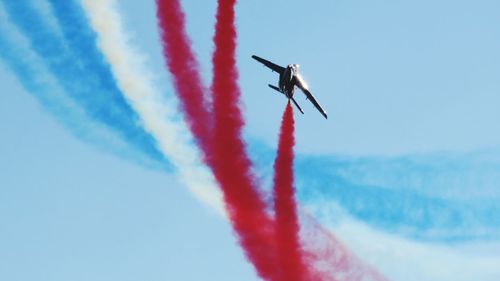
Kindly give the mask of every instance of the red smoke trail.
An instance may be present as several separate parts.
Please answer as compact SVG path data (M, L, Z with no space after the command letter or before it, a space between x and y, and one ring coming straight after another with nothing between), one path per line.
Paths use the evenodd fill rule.
M254 265L260 277L267 280L277 280L277 270L279 266L276 260L274 248L273 222L265 212L266 206L256 188L256 181L251 172L251 163L247 155L241 133L244 122L239 106L240 90L238 84L238 75L235 58L236 46L236 31L234 23L235 14L234 10L235 0L218 0L214 40L215 44L215 50L213 56L213 78L212 87L214 115L214 163L213 167L216 177L221 185L233 225L246 256Z
M294 134L294 122L293 111L289 101L282 117L281 129L279 139L277 155L274 165L274 191L275 227L277 243L277 254L282 270L282 276L283 280L295 281L308 280L312 279L309 275L309 271L303 259L304 254L301 247L299 234L300 228L297 215L296 203L294 197L294 189L293 184L294 180L293 169L293 163L294 155L293 148L295 143Z
M209 150L210 140L210 132L209 132L211 121L210 107L204 96L205 91L199 75L198 64L191 48L191 42L185 31L185 25L184 14L178 0L156 0L160 34L163 44L164 55L169 69L173 76L175 90L181 101L181 111L186 113L185 118L197 142L205 153L206 155Z
M206 159L223 191L226 207L234 228L246 255L254 265L259 275L265 280L276 280L275 275L278 265L275 260L273 222L265 212L265 205L255 188L255 180L250 171L251 164L246 154L241 136L243 121L238 105L240 93L237 83L238 77L234 58L236 43L236 33L234 25L234 1L219 1L214 41L216 47L213 58L214 68L214 79L212 84L213 102L215 114L211 116L206 109L207 105L203 97L203 90L197 69L197 64L190 47L190 43L185 31L184 16L178 0L157 0L157 11L167 65L174 78L175 89L181 101L181 109L186 115L190 128L203 151ZM213 135L209 134L212 117L214 122Z
M190 47L190 41L185 31L184 16L178 0L157 0L157 13L166 62L174 80L174 85L181 102L181 109L197 142L223 191L227 210L243 249L261 277L266 280L284 281L280 275L281 267L277 260L273 220L265 213L266 206L255 187L255 180L250 171L250 162L247 156L241 136L243 121L238 105L240 93L237 83L238 76L235 63L236 33L234 26L234 1L219 0L215 40L216 49L213 60L214 64L214 80L211 88L214 100L214 115L206 108L210 108L204 97L204 89L198 71L198 65ZM318 260L328 256L337 257L338 243L331 247L314 249L314 245L308 245L308 256L306 256L308 264L315 264ZM340 255L350 255L342 247ZM328 275L322 275L322 280L331 280ZM349 267L345 266L355 271L358 266ZM319 234L313 229L309 229L314 234Z

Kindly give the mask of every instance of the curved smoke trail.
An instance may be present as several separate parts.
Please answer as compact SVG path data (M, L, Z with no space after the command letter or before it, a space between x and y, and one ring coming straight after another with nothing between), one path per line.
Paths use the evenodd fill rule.
M142 64L136 51L131 48L127 40L120 16L116 10L116 2L112 0L83 0L84 9L90 19L92 25L98 36L98 45L108 59L119 86L127 100L138 113L146 129L156 140L162 153L167 157L176 168L180 176L181 181L191 190L198 199L214 208L223 214L224 210L219 189L215 186L213 177L202 165L187 129L182 123L176 120L176 112L172 111L171 100L167 101L153 85L152 81L148 79L146 67Z
M138 150L161 163L167 161L157 149L154 141L149 134L143 131L136 114L124 100L113 79L109 76L107 81L99 76L110 69L104 69L105 65L101 63L85 64L86 59L82 59L81 49L77 48L73 51L60 36L43 17L42 13L36 8L34 1L2 1L10 21L28 38L31 49L38 55L52 75L56 78L59 84L67 95L72 98L75 103L82 107L89 118L104 125L121 136L123 140L127 141ZM80 37L66 34L70 42L76 43L71 45L78 45L84 36ZM63 34L72 30L62 28ZM63 12L60 16L66 16ZM85 43L86 47L90 43ZM95 44L95 40L91 41Z
M204 111L189 109L204 106L203 88L199 78L199 74L193 75L194 56L191 51L188 37L185 33L184 16L178 1L157 1L157 13L163 41L165 57L167 65L174 77L174 83L187 119L191 129L201 147L210 166L223 191L225 201L229 216L237 233L243 248L261 276L266 279L271 279L277 267L272 249L272 228L268 216L263 212L265 206L253 187L253 180L248 172L249 163L234 153L243 154L243 143L238 142L239 134L238 121L233 122L232 116L215 113L213 120L214 132L213 140L209 138L207 130L210 126L211 118L202 115L209 114ZM237 86L233 81L235 73L231 60L233 53L230 41L227 45L217 45L214 55L214 80L212 88L215 111L231 109L231 101L223 94L229 94L232 99L237 92ZM234 32L216 29L215 42L221 39L235 42L231 37ZM224 28L226 21L231 19L218 18L217 26ZM232 9L232 5L220 4L217 9ZM229 64L225 64L226 56L222 51L229 52ZM231 114L239 109L233 107ZM226 13L217 13L223 17ZM235 115L239 119L241 124L241 116ZM184 83L192 80L192 84ZM227 159L230 154L233 159ZM233 88L219 88L228 86Z
M37 56L26 46L22 42L24 38L18 34L10 27L3 9L0 9L0 58L13 73L27 91L33 95L48 111L57 116L64 116L60 121L66 121L68 129L73 129L78 128L79 123L85 123L72 120L81 120L82 117L78 115L65 98L60 88L50 75L46 75L47 71L43 66L42 62L37 61Z
M382 231L394 233L409 238L427 241L456 242L482 239L491 240L500 238L500 218L496 215L500 210L500 200L497 188L500 183L500 158L498 152L489 150L463 154L443 153L390 157L350 157L333 155L323 156L316 156L297 154L295 163L296 175L296 183L298 200L315 214L322 222L335 223L346 215ZM274 150L253 139L250 150L259 171L265 171L272 160ZM264 173L263 178L270 179L271 175Z
M162 43L165 55L165 59L168 68L173 74L173 81L174 87L181 100L180 106L182 111L186 112L185 117L187 123L197 142L200 146L205 154L210 150L210 126L212 117L209 105L205 98L206 90L201 81L198 63L191 49L191 43L188 36L185 33L184 15L178 1L166 1L156 0L157 16L160 26L159 31L163 42L175 42L175 44Z
M335 206L340 207L347 214L376 228L386 231L398 233L407 237L433 241L463 241L473 239L498 239L500 235L500 218L496 215L500 210L500 201L495 192L500 174L496 171L500 166L498 160L493 160L491 153L487 160L480 156L439 156L440 160L435 162L435 156L405 157L386 159L375 158L354 159L341 159L334 157L321 157L299 156L296 165L301 172L297 176L298 195L301 202L314 208L323 219L338 217L342 214ZM459 197L462 193L471 194L470 198ZM457 165L464 166L457 169Z
M233 226L239 236L240 242L247 256L254 265L262 278L272 280L278 280L277 271L279 263L275 255L275 243L272 236L273 228L273 222L265 212L266 205L257 191L257 182L251 170L252 165L247 155L241 133L244 122L239 106L240 94L235 56L236 50L236 43L235 14L234 7L236 1L230 1L219 0L217 6L215 32L214 38L215 48L212 59L213 67L213 79L211 89L213 97L214 121L214 139L213 143L214 153L214 172L220 183L227 201L232 202L229 211Z
M124 157L152 168L165 167L167 163L159 163L140 150L132 148L129 143L94 119L90 119L87 113L66 94L56 78L51 73L44 62L31 48L29 40L23 36L9 20L1 2L0 3L0 59L15 76L24 89L34 97L44 109L51 113L65 128L78 138L92 144L103 151L111 152L120 157Z

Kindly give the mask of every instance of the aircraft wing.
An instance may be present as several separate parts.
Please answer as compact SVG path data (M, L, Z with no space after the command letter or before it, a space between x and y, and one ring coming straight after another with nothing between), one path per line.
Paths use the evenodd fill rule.
M285 68L275 64L269 61L259 57L255 55L252 55L252 58L263 64L272 70L280 74L281 76L283 72L284 72Z
M327 119L327 114L326 112L317 101L315 98L307 88L307 86L301 77L299 76L296 82L296 84L303 92L306 96L307 99L311 101L311 102L322 115Z

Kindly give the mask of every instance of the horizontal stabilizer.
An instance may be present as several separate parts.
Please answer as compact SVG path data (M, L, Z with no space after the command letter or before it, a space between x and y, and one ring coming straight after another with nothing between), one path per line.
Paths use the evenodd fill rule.
M283 93L278 87L274 86L275 85L268 84L269 87L281 93Z

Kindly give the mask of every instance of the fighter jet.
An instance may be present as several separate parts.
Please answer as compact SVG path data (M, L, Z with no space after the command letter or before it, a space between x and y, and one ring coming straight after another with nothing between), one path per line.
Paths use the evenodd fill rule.
M305 114L301 108L298 104L293 97L294 93L295 85L302 90L306 97L306 99L310 100L320 113L327 119L327 114L325 111L316 100L313 95L309 92L308 87L304 80L298 72L299 66L298 64L289 64L286 68L273 63L257 56L253 54L252 58L263 64L272 70L279 74L279 80L278 87L268 84L269 87L283 94L290 100L292 100L295 105L302 114Z

